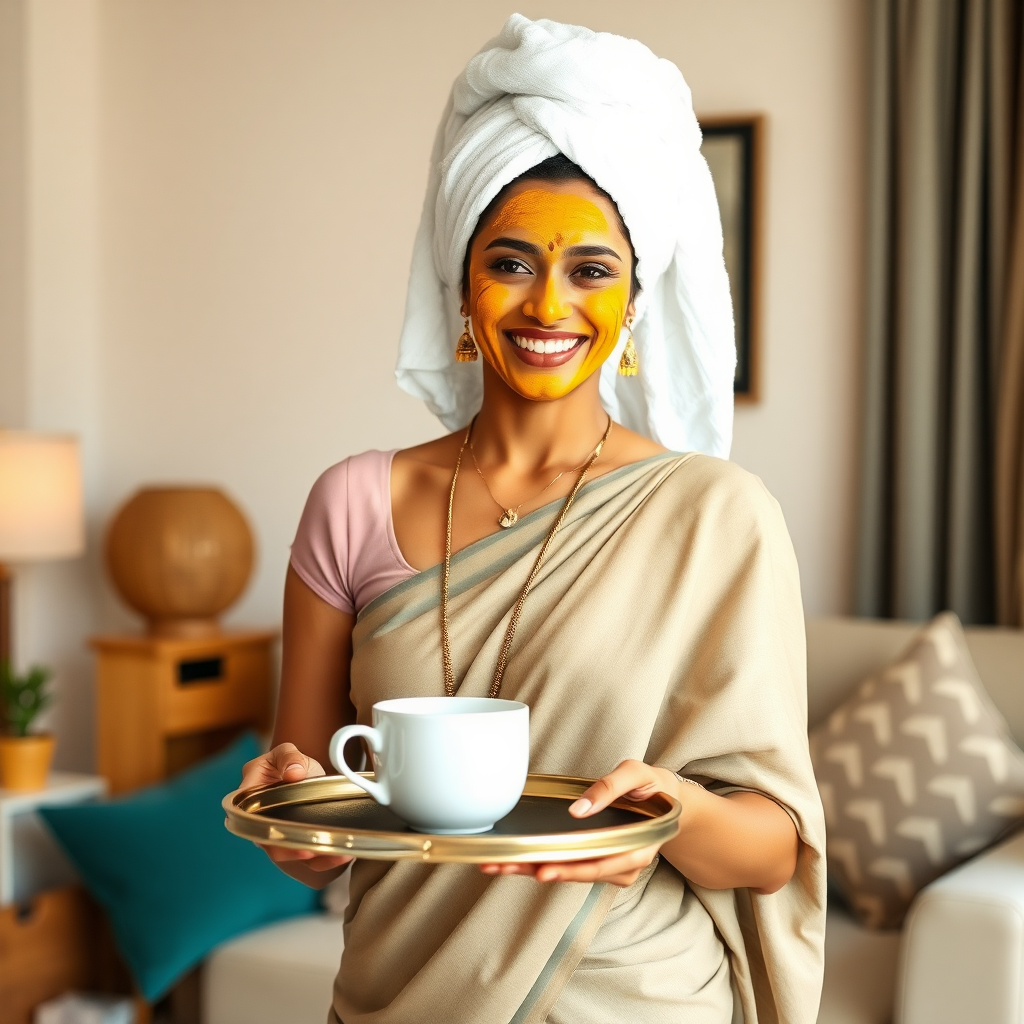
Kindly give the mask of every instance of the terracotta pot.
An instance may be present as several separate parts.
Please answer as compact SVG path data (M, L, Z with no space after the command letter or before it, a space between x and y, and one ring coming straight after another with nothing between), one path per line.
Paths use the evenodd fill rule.
M55 738L49 734L22 736L0 736L0 787L11 790L36 791L45 788L55 747Z
M106 559L111 578L125 601L147 619L150 634L171 636L199 636L218 632L217 616L238 598L248 582L253 562L253 538L242 511L216 488L152 487L140 490L117 512L107 534Z

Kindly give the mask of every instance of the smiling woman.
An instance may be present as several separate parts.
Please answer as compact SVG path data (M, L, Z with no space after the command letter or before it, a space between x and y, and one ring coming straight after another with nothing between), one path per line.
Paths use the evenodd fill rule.
M632 246L612 201L577 171L576 179L544 182L528 171L500 195L492 213L483 215L469 247L464 291L471 321L476 325L476 337L487 359L508 386L532 401L563 398L604 363L618 342L623 326L635 313L632 297Z
M370 723L374 703L414 695L500 696L530 705L531 771L596 779L569 811L584 819L618 800L668 793L682 804L679 834L663 844L623 855L538 865L356 862L332 1019L347 1024L646 1021L815 1021L821 977L824 893L822 816L807 752L802 616L795 560L780 510L760 482L728 462L734 351L717 207L687 89L677 69L634 41L516 15L458 79L438 138L413 265L398 367L399 384L423 398L454 432L399 453L366 452L327 470L313 488L298 529L286 585L282 679L273 751L246 766L244 787L323 774L330 737L343 723ZM320 886L348 867L348 859L271 847L267 852L283 871Z

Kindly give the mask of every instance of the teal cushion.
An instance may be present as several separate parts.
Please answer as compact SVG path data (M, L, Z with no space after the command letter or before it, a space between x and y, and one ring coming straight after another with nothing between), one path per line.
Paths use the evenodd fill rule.
M260 753L255 737L248 733L222 752L164 784L149 787L121 798L88 805L43 808L39 811L75 865L88 889L107 911L121 951L145 999L152 1001L164 994L174 982L218 944L240 933L282 918L315 910L319 894L281 873L258 847L226 831L220 799L239 784L243 764Z

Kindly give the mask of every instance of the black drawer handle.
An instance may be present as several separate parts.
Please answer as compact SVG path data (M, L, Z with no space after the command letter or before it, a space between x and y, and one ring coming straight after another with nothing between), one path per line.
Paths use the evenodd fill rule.
M209 658L178 662L178 683L184 685L201 682L217 681L223 678L223 657Z

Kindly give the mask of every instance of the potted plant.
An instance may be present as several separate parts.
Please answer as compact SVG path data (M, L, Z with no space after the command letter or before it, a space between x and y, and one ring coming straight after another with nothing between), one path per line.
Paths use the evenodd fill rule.
M54 737L50 734L31 734L29 730L36 717L51 703L52 695L49 689L50 670L35 665L22 674L16 674L6 660L0 663L0 712L3 716L3 733L0 737L0 787L22 791L38 790L45 787L54 750Z

